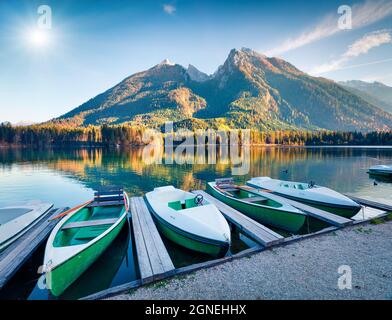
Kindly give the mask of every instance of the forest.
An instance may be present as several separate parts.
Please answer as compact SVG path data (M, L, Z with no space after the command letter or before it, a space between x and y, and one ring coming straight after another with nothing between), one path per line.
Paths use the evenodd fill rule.
M143 135L146 134L148 129L140 126L120 125L112 125L76 127L54 124L45 124L26 126L13 126L9 123L0 123L0 145L14 145L37 146L41 147L48 146L62 146L66 145L73 146L81 146L142 145L150 142L143 139ZM271 131L264 131L250 130L250 143L256 145L270 145L274 144L289 145L392 145L392 131L356 132L329 131L325 130L319 131L293 130ZM196 136L197 133L188 131L186 136L192 135ZM177 132L176 135L181 137L181 133ZM241 130L239 130L239 137L241 137ZM193 141L197 141L195 137ZM162 139L165 137L164 133Z

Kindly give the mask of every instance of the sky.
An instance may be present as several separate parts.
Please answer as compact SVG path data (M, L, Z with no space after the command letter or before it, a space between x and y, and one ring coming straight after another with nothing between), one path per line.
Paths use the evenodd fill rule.
M0 122L41 122L60 116L100 93L105 91L133 73L147 69L166 59L184 66L191 64L211 75L224 61L232 48L246 47L267 55L281 57L305 72L339 81L348 80L379 81L392 86L392 0L350 1L337 0L314 1L262 1L148 0L140 1L118 0L0 0ZM352 14L350 27L347 5ZM337 11L344 4L343 11Z

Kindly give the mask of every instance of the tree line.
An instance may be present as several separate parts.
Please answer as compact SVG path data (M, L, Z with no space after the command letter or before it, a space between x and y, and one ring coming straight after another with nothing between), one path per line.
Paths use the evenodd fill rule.
M147 128L127 125L110 125L77 127L55 124L45 124L26 126L13 126L9 123L0 123L0 144L7 145L47 146L54 145L58 146L67 145L98 146L123 145L142 145L147 142L143 140L143 136L146 132ZM325 130L319 131L295 130L269 131L264 131L250 130L250 140L251 144L267 145L277 144L286 145L304 145L308 146L315 145L392 145L392 131L357 132L329 131ZM239 135L241 138L241 130L239 130Z

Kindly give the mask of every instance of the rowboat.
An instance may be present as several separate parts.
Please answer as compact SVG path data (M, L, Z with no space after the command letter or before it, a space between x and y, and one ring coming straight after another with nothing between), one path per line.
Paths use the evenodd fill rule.
M0 251L4 250L8 246L19 238L40 221L48 212L53 206L53 204L45 203L37 201L32 201L21 205L9 206L0 208Z
M61 300L76 300L107 289L110 287L123 262L127 265L127 271L131 274L136 271L132 269L132 262L128 265L127 257L128 243L129 245L130 230L126 224L119 234L102 255L95 261L93 266L87 270L70 286L69 286L61 296Z
M216 206L206 201L201 195L197 195L177 189L172 186L158 187L145 195L146 202L157 224L158 228L165 237L174 242L189 249L214 256L224 256L229 248L231 240L231 235L229 226L227 222Z
M283 202L273 195L266 192L253 191L245 186L239 186L235 185L232 179L216 179L215 182L211 182L207 183L207 191L216 198L236 209L253 219L265 224L295 233L299 231L306 221L306 214L300 210L287 203Z
M43 271L46 277L46 284L52 295L59 296L96 261L118 235L126 221L129 205L128 195L120 188L111 188L109 189L104 189L96 193L94 200L80 206L67 214L56 226L53 230L47 242L44 259Z
M388 177L392 177L392 165L377 165L370 167L368 173L374 175L379 175Z
M252 187L270 191L276 194L296 201L301 202L338 215L350 218L359 212L361 208L359 204L347 197L331 189L317 185L313 183L304 183L272 179L269 177L255 177L245 183Z

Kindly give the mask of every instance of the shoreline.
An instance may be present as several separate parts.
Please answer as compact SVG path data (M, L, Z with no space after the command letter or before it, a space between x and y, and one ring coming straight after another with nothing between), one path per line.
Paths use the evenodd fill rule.
M392 220L379 224L370 224L351 226L326 234L266 250L248 257L235 260L213 267L197 271L185 276L175 277L132 290L130 293L119 295L109 298L115 300L149 300L166 299L170 300L187 299L221 299L225 300L238 299L250 300L267 299L378 299L392 299L392 226ZM349 265L352 271L352 289L339 290L338 285L338 280L340 276L337 269L343 265Z
M103 144L90 145L76 144L68 144L60 145L56 144L44 145L13 144L0 144L0 149L14 149L19 148L42 149L56 149L63 148L61 149L74 148L89 148L93 149L100 148L138 148L148 146L148 144L137 144L121 145L111 144L107 145ZM242 145L240 146L255 147L266 147L297 148L350 148L355 149L355 148L378 149L392 149L392 145L346 145L342 144L330 145L304 145L300 144L296 145L290 144L250 144L248 145ZM231 146L228 144L214 144L218 147L223 146ZM198 147L197 143L190 145L185 145L192 147ZM211 146L211 144L206 144L205 147ZM174 144L174 146L178 146L180 144Z

